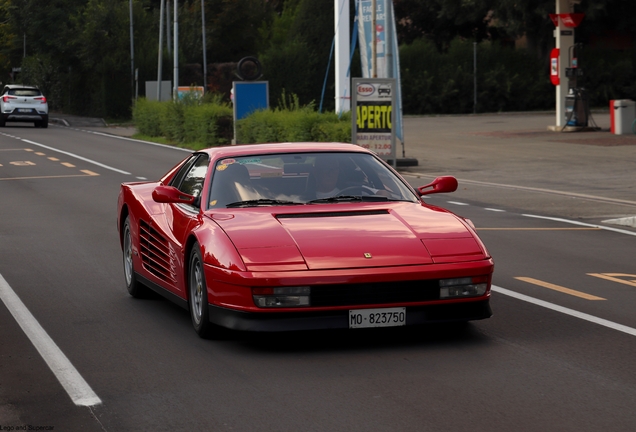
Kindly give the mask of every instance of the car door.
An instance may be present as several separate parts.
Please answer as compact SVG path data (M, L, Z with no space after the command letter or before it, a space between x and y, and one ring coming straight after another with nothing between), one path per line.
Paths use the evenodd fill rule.
M170 251L175 253L175 268L177 284L175 288L179 296L185 298L185 271L186 253L185 246L189 233L195 228L202 223L201 198L209 163L209 157L206 153L196 154L190 163L185 164L181 171L176 175L170 185L176 187L183 193L197 197L193 205L178 203L165 204L164 214L166 226L171 244Z

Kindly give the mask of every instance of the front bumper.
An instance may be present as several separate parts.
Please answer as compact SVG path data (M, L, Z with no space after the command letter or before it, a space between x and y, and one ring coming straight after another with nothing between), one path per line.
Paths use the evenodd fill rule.
M234 330L270 332L329 329L342 329L349 328L349 310L312 311L304 312L275 312L271 313L263 312L246 312L233 310L209 304L209 316L212 323ZM406 325L417 325L430 323L451 322L461 322L485 319L492 316L492 311L489 304L489 299L485 300L409 307L406 308Z

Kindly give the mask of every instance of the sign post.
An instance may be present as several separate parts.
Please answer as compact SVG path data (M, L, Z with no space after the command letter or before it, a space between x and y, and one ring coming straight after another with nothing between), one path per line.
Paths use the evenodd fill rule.
M375 152L386 161L390 160L393 166L396 167L396 137L394 125L396 98L396 80L392 78L353 78L352 83L352 142Z
M232 88L233 100L234 139L232 144L238 144L236 126L237 121L245 118L255 111L269 108L269 92L268 81L235 81Z

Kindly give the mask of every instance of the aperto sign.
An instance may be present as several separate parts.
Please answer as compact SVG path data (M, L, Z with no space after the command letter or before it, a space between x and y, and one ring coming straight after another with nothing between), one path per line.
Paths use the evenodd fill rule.
M392 129L391 117L392 111L392 107L390 103L376 102L361 102L357 107L357 128L359 132L379 132L390 133Z
M375 152L381 157L395 161L395 131L393 127L393 116L395 104L395 79L383 78L353 78L352 83L352 103L353 107L352 118L352 142Z

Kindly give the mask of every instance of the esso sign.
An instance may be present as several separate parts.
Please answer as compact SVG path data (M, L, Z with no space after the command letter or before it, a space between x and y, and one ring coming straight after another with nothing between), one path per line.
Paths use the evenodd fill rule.
M357 87L357 94L361 96L371 96L375 91L375 86L371 84L366 84L362 83L364 84L359 84Z

